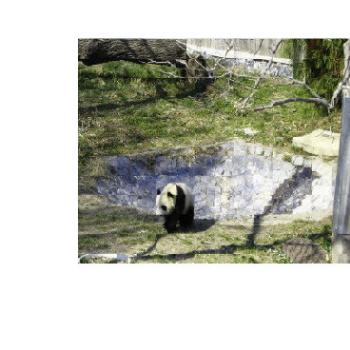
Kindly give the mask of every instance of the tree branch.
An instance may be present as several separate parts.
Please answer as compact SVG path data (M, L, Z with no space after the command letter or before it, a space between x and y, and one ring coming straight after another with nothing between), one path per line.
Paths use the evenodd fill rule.
M274 45L271 50L271 57L268 63L268 64L262 73L256 80L254 85L252 91L249 96L248 96L243 100L242 107L244 108L247 104L250 99L254 96L259 85L262 79L262 75L263 77L270 69L273 63L273 60L276 53L279 47L282 42L282 40L278 40Z
M318 98L323 98L317 94L309 85L302 81L291 78L287 78L293 83L291 84L297 84L303 86L313 97Z
M297 102L303 102L310 103L319 104L326 108L328 112L329 105L327 100L322 98L307 98L295 97L293 98L289 98L276 100L272 101L268 104L255 107L253 110L256 111L260 111L272 108L276 106L278 106L290 103Z
M299 97L274 100L269 103L269 104L258 106L253 109L255 111L260 111L289 103L298 102L302 102L318 104L324 106L327 110L328 114L334 109L344 87L350 85L350 39L344 43L344 71L342 80L338 84L336 88L333 93L331 100L329 101L325 99L320 96L308 85L304 82L291 78L287 79L293 83L301 85L308 90L308 91L314 98L297 98ZM243 101L243 108L249 100L253 97L260 82L263 78L261 75L257 80L250 95ZM268 65L267 69L269 69L272 63L273 55L270 60L270 64ZM277 42L277 49L280 43L281 42ZM273 51L276 52L276 45Z

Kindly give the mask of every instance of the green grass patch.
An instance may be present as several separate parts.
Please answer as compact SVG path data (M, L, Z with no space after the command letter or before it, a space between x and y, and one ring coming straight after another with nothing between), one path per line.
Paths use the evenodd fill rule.
M81 176L79 183L89 193L94 187L93 180L81 180L103 175L103 164L96 160L104 156L142 152L148 149L161 149L179 146L196 146L224 141L236 137L276 147L290 153L285 160L290 160L292 154L304 153L291 146L292 139L318 128L340 131L340 115L338 111L327 117L322 109L312 104L294 103L259 112L239 113L237 107L244 97L248 96L254 83L253 78L238 78L233 81L218 79L208 87L205 93L198 94L194 89L194 85L182 79L169 79L169 73L178 73L175 68L148 64L142 65L126 62L112 62L89 67L79 64L78 74L79 90L79 172ZM300 236L312 239L330 253L330 223L299 222L282 226L274 225L262 230L255 243L261 248L251 248L245 245L249 228L238 226L234 228L216 224L200 232L190 232L167 235L159 222L149 216L140 214L133 210L123 208L99 207L79 210L79 253L118 252L131 254L143 251L153 244L157 235L163 235L154 251L154 257L147 262L174 262L163 256L192 251L202 251L177 262L289 262L277 240ZM309 97L308 92L301 86L288 84L281 79L271 78L262 81L252 101L252 106L269 103L271 100L296 96ZM238 247L228 254L204 253L208 249L218 249L232 244ZM249 127L259 132L253 137L245 135L241 130Z
M222 141L236 137L245 138L251 142L251 137L246 136L240 129L249 127L259 131L253 140L263 144L283 148L293 153L297 152L291 146L292 138L312 131L317 128L340 130L340 115L337 111L330 117L326 117L322 109L312 104L300 103L293 103L260 112L238 113L237 104L250 93L254 80L245 78L237 78L233 83L224 78L218 79L203 94L197 95L192 85L181 79L167 79L169 73L174 73L174 68L146 64L142 65L125 62L112 62L90 67L79 65L78 75L79 79L79 160L82 165L87 158L138 152L153 148L170 148L176 146L197 145ZM262 82L252 101L253 106L267 103L273 99L296 96L309 97L308 92L301 86L287 84L280 79L272 78Z

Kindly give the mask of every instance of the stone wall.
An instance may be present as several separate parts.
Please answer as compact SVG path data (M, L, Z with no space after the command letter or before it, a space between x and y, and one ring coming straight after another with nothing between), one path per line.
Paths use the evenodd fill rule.
M190 149L172 154L155 154L115 157L108 158L107 162L109 175L98 179L98 192L109 197L112 201L120 205L129 206L151 214L155 212L155 201L157 189L162 187L169 182L184 182L193 190L195 201L195 217L199 219L224 219L270 213L276 214L295 213L306 213L318 210L331 213L333 202L335 170L334 164L328 164L318 160L307 159L300 156L294 157L290 161L284 160L283 154L275 154L271 148L244 142L239 139L212 147L203 148L195 153Z

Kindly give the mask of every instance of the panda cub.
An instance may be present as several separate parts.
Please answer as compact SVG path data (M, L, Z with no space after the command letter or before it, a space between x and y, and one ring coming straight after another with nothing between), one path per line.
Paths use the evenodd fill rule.
M190 190L186 184L182 183L168 183L162 190L158 189L157 192L156 203L157 213L161 215L165 218L164 226L168 233L175 231L178 220L182 227L189 227L193 224L194 214L194 209L193 196Z

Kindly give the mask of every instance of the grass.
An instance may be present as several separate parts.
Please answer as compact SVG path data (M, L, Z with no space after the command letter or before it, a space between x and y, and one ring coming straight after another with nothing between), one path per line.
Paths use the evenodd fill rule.
M140 152L149 149L162 149L177 146L196 146L224 141L236 137L280 148L288 152L286 160L290 160L293 153L303 154L300 150L294 149L291 145L292 138L312 131L317 128L340 130L340 112L335 112L327 118L323 109L311 104L301 103L289 104L260 112L239 112L237 104L250 94L255 78L238 78L231 82L226 79L219 79L212 83L204 93L199 94L195 91L194 84L183 79L168 79L170 73L176 73L176 68L154 65L142 65L126 62L113 62L89 67L80 64L78 70L79 94L79 187L85 192L94 193L94 177L100 175L104 168L102 157ZM247 235L252 229L248 226L215 224L204 228L168 235L163 229L161 224L151 216L143 215L131 209L116 207L95 196L80 196L79 211L79 254L116 252L134 254L145 251L159 238L156 246L143 262L197 262L286 263L291 261L282 250L281 242L297 236L311 239L321 246L330 255L330 219L320 222L300 222L262 227L253 247L247 245ZM291 85L280 79L270 78L262 82L252 101L253 106L267 103L274 99L296 96L309 97L308 92L301 86ZM254 137L248 136L241 130L249 127L258 131Z
M211 143L238 137L268 145L283 148L293 153L297 152L291 145L292 138L312 131L317 128L340 130L340 115L337 111L327 118L322 109L312 104L300 103L293 103L260 112L239 113L236 104L250 92L255 79L237 78L232 84L226 79L219 79L209 86L205 93L199 95L193 90L193 85L182 79L167 79L167 73L174 73L174 68L154 65L142 65L125 62L113 62L89 67L79 64L79 160L81 166L88 158L110 155L133 153L152 148L164 148ZM263 81L254 98L253 105L265 104L274 99L296 96L309 97L308 93L303 87L286 83L280 79L272 78ZM250 127L260 132L252 138L244 134L241 129Z
M251 230L250 224L243 225L221 222L206 224L197 221L195 227L185 232L180 230L173 234L167 234L160 222L151 216L141 214L135 210L111 205L103 197L95 196L80 196L79 211L79 255L87 253L116 253L135 254L144 252L153 245L158 236L158 241L154 249L148 254L146 259L142 259L138 262L177 262L198 263L202 262L211 263L287 263L291 262L282 249L283 242L295 237L308 238L317 243L330 255L331 245L330 217L319 222L305 221L297 221L293 223L263 226L255 239L255 246L247 246L247 235Z

